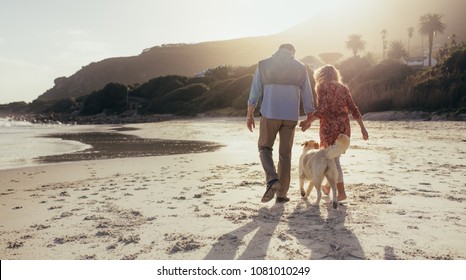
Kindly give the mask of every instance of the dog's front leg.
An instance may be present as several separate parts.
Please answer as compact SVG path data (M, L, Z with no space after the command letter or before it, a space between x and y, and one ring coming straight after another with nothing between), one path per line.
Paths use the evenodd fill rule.
M315 187L317 192L317 196L316 205L319 206L320 204L321 199L322 195L321 189L319 185L316 184Z
M305 198L308 198L309 197L313 187L313 181L310 181L305 195Z
M317 206L321 204L320 203L322 195L321 186L323 179L324 178L316 178L318 179L314 180L314 185L316 189L317 193L317 197L316 204Z

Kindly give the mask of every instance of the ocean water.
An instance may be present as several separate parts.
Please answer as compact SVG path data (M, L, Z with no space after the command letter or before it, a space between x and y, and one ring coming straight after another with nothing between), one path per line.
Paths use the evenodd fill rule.
M6 118L0 118L0 169L5 169L28 166L37 164L35 158L42 156L65 154L83 150L90 148L90 146L76 141L71 141L54 138L50 138L42 137L48 134L59 132L66 128L66 125L35 124L24 121L16 121Z
M351 149L344 158L344 163L350 174L359 174L360 170L350 171L354 167L363 166L367 169L378 167L379 158L375 159L369 156L392 150L403 150L390 156L391 166L406 162L414 164L408 170L415 170L420 169L416 165L418 161L409 159L418 155L408 156L412 151L429 154L427 165L437 164L447 168L464 169L466 152L466 122L406 121L389 122L385 121L364 121L369 133L369 141L362 141L357 123L352 121L352 132ZM100 146L100 150L120 154L127 152L128 148L133 148L131 156L154 156L154 149L149 145L155 145L161 140L172 140L171 145L179 145L179 139L197 141L213 141L227 146L225 150L234 153L256 151L253 147L257 141L257 127L253 134L246 130L243 118L209 119L203 119L181 120L167 122L139 124L133 126L139 128L130 134L135 135L144 139L110 139L104 147ZM36 158L40 157L69 154L92 154L93 151L84 151L93 147L77 141L81 138L57 138L45 137L46 135L69 134L95 132L115 132L114 126L80 126L37 124L0 118L0 169L5 169L43 164ZM304 134L296 127L295 143L298 147L293 150L293 159L299 158L300 152L300 144L308 139L319 140L318 124L316 124ZM366 164L371 160L375 160L374 164ZM94 136L96 142L103 140ZM367 156L367 162L360 160ZM88 160L86 156L81 160ZM150 141L145 139L157 139ZM86 142L94 146L91 142ZM64 160L55 160L59 162Z

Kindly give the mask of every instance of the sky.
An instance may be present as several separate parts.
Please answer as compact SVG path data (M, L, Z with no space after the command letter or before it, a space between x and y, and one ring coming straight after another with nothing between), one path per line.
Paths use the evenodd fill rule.
M270 35L282 32L309 20L321 11L324 16L334 9L344 12L347 17L354 18L365 13L369 6L378 5L380 14L373 16L393 18L398 22L402 13L416 22L419 15L423 13L423 8L436 6L434 11L443 6L465 6L463 0L285 0L111 0L0 0L0 104L21 101L31 102L46 91L54 86L54 80L59 77L70 77L84 66L107 58L139 55L145 49L164 44L191 43ZM393 8L396 16L385 11L389 6ZM343 24L336 19L336 24Z
M211 0L40 0L0 0L0 104L21 101L31 102L47 90L53 87L55 78L64 76L68 77L90 63L111 57L132 56L140 54L143 49L169 43L194 43L255 36L269 35L281 32L308 19L321 8L339 4L339 0Z

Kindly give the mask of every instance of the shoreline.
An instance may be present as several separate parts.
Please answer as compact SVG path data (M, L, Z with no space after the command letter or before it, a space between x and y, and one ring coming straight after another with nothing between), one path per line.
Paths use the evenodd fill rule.
M411 111L389 111L379 112L367 113L363 115L363 120L380 121L461 121L466 121L466 113L462 112L465 110L459 110L457 111L439 111L435 112Z
M0 112L0 117L7 118L17 121L25 121L33 123L54 124L87 125L113 125L117 124L121 125L130 124L161 122L176 120L203 119L204 118L239 118L244 117L241 115L235 116L212 112L195 116L178 116L167 114L140 115L135 111L130 111L124 112L118 115L114 114L108 115L104 113L90 116L75 116L71 117L67 115L55 114L18 114L11 112ZM406 110L396 111L368 112L363 115L363 120L382 121L466 121L466 112L465 107L453 110L441 110L432 112L422 111L408 111Z
M121 128L127 133L143 138L213 140L226 146L212 152L148 157L135 157L47 164L0 171L0 258L8 260L62 260L118 260L122 259L153 260L310 260L335 260L352 259L375 260L398 259L419 260L466 259L466 246L463 241L466 231L465 153L464 145L466 124L461 122L404 122L400 126L385 122L366 122L371 141L361 141L356 124L352 122L354 134L350 148L341 159L347 187L348 202L334 211L325 195L320 205L315 205L315 190L308 201L300 198L297 174L297 160L301 151L299 145L305 139L318 139L318 126L313 126L308 133L296 132L292 166L292 183L289 194L291 201L285 204L260 203L265 188L264 177L257 153L257 129L251 134L245 127L243 118L225 120L212 118L200 120L179 120L162 123L126 125Z

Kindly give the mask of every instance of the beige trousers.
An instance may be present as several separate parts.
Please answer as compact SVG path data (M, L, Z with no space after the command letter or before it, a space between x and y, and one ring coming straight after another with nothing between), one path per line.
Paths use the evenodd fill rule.
M264 171L265 171L266 181L269 182L274 179L278 179L282 185L282 189L277 190L277 197L286 197L288 191L290 186L292 149L294 138L295 128L298 121L277 120L261 117L260 124L260 133L258 143L259 155ZM279 135L279 152L278 169L275 168L273 157L273 148L277 135Z

